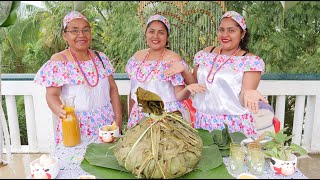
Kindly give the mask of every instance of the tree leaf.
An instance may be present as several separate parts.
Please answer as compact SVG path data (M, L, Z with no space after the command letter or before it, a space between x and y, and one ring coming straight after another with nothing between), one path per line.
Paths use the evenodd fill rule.
M194 169L197 170L201 170L205 171L208 170L213 169L219 166L223 163L223 160L218 147L216 145L212 145L210 146L204 146L202 150L202 154L199 161L195 167Z
M1 25L7 20L9 15L10 15L10 12L12 4L13 1L1 1L0 4L0 27L2 27Z
M230 136L232 140L232 142L239 143L243 140L248 138L245 136L247 135L245 135L241 132L234 132L230 134Z
M198 129L197 128L198 133L201 138L203 142L203 146L206 146L213 145L214 142L213 141L212 136L209 132L208 130Z
M300 155L305 155L309 153L302 147L296 144L292 143L291 143L290 147L294 153L298 153Z
M10 13L8 17L4 23L0 25L2 26L0 27L6 27L10 26L14 24L17 18L17 9L20 5L20 1L13 1L11 8Z

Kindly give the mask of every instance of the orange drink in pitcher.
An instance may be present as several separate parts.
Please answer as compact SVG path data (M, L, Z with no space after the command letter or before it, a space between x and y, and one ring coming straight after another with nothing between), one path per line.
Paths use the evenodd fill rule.
M63 108L66 112L66 118L62 119L62 134L63 142L64 146L69 146L67 147L75 146L81 143L81 139L80 132L79 122L74 110L74 96L70 96L72 97L62 97L63 105L64 103L64 108Z

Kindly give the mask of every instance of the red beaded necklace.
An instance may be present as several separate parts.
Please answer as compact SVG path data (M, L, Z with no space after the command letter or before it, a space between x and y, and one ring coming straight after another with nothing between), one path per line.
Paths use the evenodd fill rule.
M84 78L89 86L94 87L98 84L99 80L99 77L98 70L93 58L92 57L89 52L89 50L87 50L87 53L90 58L92 61L94 65L96 72L97 76L96 77L96 83L92 85L91 85L86 76L80 65L80 64L75 55L71 50L72 49L68 48L69 51L73 58L73 59L77 64Z
M162 59L164 55L166 49L164 49L161 55L160 60L158 60L156 65L154 67L147 75L144 80L139 80L138 78L138 74L141 74L141 67L144 66L145 61L147 61L147 59L150 53L149 52L148 50L147 54L139 67L138 67L136 75L136 79L141 83L145 82L149 76L155 69L158 65L159 63Z
M236 54L242 49L239 47L234 51L226 61L222 63L223 64L219 66L212 76L211 76L213 68L214 70L215 62L216 62L218 57L221 53L222 49L222 47L221 47L218 54L216 56L214 60L211 68L209 72L207 77L207 81L208 83L212 83L214 81L214 77L215 75L227 61L228 61Z

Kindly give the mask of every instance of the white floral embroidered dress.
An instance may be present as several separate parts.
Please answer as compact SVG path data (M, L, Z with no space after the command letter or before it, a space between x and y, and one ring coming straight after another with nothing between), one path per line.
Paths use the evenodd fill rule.
M105 66L105 69L98 58L94 58L94 61L97 67L99 76L99 83L94 87L90 87L87 83L78 67L77 63L61 59L61 61L56 61L48 60L38 71L34 79L35 83L48 87L62 87L62 91L61 96L75 96L75 109L80 125L81 136L98 136L98 128L107 124L111 124L114 120L114 114L109 93L110 91L110 87L108 79L108 76L113 74L114 70L107 56L101 52L99 53ZM80 66L91 85L96 83L96 71L92 60L81 61ZM62 131L61 122L58 121L56 129L56 138L55 136L56 143L60 143L62 140Z
M196 113L195 128L202 128L211 131L215 129L223 129L225 122L231 132L240 131L246 134L256 134L256 131L254 127L254 120L251 113L240 104L239 97L242 85L242 80L244 72L249 71L259 71L264 72L265 65L263 60L257 56L235 56L231 57L227 55L219 55L215 64L215 68L216 69L228 59L229 59L215 75L212 83L207 82L207 77L214 60L217 55L216 53L210 53L203 50L197 52L194 58L194 65L199 65L197 73L198 84L206 84L207 90L203 93L196 93L194 97L192 98L193 104L197 111ZM215 70L211 71L214 74Z

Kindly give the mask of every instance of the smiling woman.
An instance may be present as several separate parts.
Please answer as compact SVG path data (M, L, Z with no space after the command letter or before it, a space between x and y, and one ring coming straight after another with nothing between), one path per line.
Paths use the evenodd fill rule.
M98 137L99 128L105 125L109 125L115 122L121 131L122 127L122 117L119 93L118 89L113 77L114 70L107 56L103 53L94 51L89 48L92 41L91 27L86 17L77 11L72 11L63 18L63 29L62 36L68 47L64 50L53 55L41 68L36 75L35 82L46 87L46 99L50 109L59 117L56 129L56 143L61 143L63 139L64 130L62 121L65 121L67 114L64 104L61 100L62 97L69 97L74 96L74 109L79 122L81 139L87 136L92 137Z
M131 83L131 88L129 98L130 98L129 105L129 110L130 116L127 125L129 129L139 123L140 121L146 114L142 112L142 108L138 107L138 103L136 93L137 89L141 87L156 94L161 97L164 102L164 107L169 112L178 111L185 117L185 111L181 102L190 96L190 92L184 87L184 79L180 73L179 74L165 75L165 71L171 66L170 62L177 62L187 66L186 64L178 54L170 50L169 49L170 25L167 19L163 16L157 14L150 17L146 23L145 40L149 48L137 51L128 61L126 67L126 72L128 73Z

